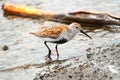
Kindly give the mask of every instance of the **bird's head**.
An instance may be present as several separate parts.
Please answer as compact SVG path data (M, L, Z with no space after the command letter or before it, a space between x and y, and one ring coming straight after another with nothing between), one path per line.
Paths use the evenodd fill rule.
M74 22L69 25L69 26L73 28L76 32L80 32L79 31L84 34L91 39L92 39L89 35L84 32L83 29L79 23Z

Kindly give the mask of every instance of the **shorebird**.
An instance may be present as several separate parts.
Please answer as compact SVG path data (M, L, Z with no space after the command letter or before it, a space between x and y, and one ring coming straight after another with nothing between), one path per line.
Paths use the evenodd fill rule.
M47 46L47 42L54 43L56 44L55 48L57 53L57 61L59 58L59 53L57 48L58 46L58 44L62 44L67 42L71 40L71 39L75 37L76 34L80 32L84 34L91 39L92 39L89 35L84 32L80 24L79 24L75 22L74 22L69 25L64 25L60 24L62 25L58 25L51 27L41 27L40 31L36 32L30 32L30 34L32 34L38 37L43 39L44 41L44 43L48 50L49 51L47 56L51 61L51 51L48 45Z

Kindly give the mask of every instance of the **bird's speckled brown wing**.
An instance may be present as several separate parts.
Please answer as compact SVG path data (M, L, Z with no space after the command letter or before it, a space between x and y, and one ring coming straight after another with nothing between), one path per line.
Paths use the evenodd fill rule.
M56 26L46 29L41 32L39 32L39 37L48 38L46 37L51 38L55 39L59 37L59 35L63 32L61 31L66 31L67 30L67 26L65 25L59 25L57 26Z

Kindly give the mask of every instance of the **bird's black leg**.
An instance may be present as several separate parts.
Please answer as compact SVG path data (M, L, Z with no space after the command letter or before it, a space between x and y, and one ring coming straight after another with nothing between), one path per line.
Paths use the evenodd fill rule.
M51 51L47 44L47 41L44 42L44 43L46 47L47 47L49 51L48 53L48 57L51 61Z
M59 60L59 55L57 47L58 47L58 43L55 47L57 54L57 60Z

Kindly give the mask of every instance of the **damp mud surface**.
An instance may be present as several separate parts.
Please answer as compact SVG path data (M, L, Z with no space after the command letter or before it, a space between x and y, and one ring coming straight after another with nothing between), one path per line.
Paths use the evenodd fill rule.
M53 61L52 62L48 64L45 59L45 55L46 56L48 52L42 40L42 39L36 37L29 34L29 32L36 31L36 29L42 25L51 25L60 24L55 22L49 21L45 21L41 19L38 20L29 18L24 18L12 15L5 15L1 8L0 11L0 44L0 80L120 80L120 26L102 26L98 27L92 26L94 27L89 27L83 26L84 30L93 38L91 39L90 39L81 33L75 36L76 37L67 43L59 45L58 48L60 55L59 61L56 60L57 57L55 49L55 44L51 44L51 42L49 45L52 51L52 57ZM48 11L51 11L57 13L64 13L68 12L84 10L93 11L106 12L111 13L115 15L120 16L120 1L118 0L103 0L105 1L94 0L92 1L88 0L82 1L84 0L75 0L77 1L69 0L63 0L65 1L57 0L44 0L22 0L0 0L0 8L4 2L10 2L24 5L41 9Z

